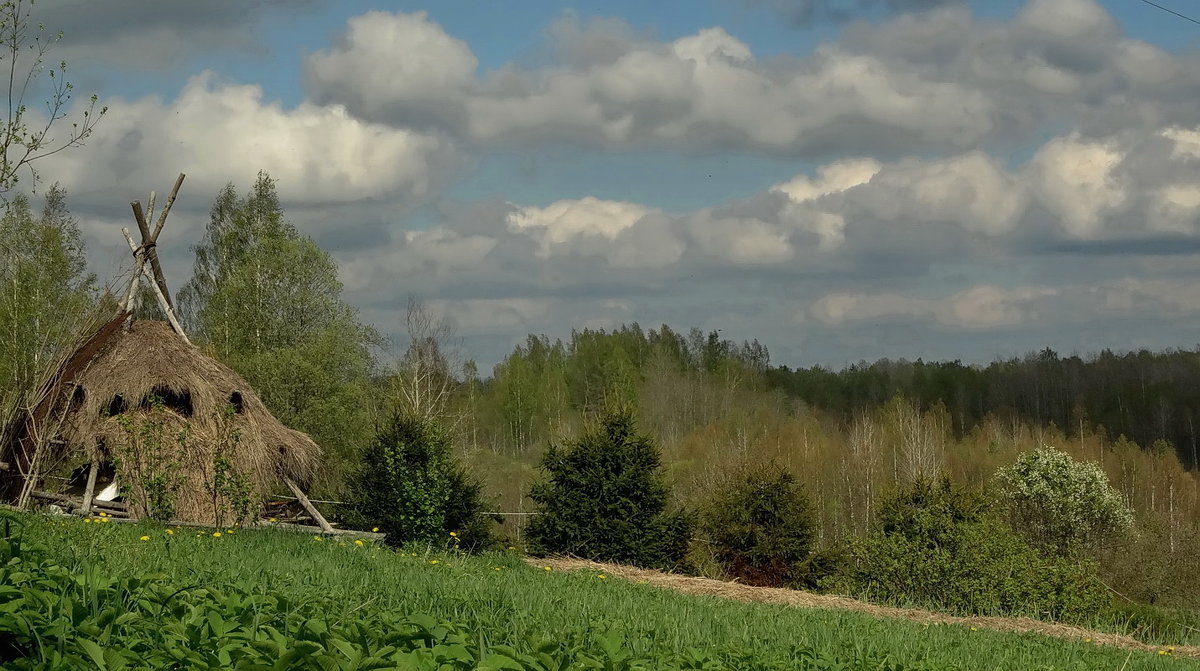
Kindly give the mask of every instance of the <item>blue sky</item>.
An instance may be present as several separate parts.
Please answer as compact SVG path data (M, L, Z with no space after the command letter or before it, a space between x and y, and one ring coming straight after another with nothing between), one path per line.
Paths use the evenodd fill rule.
M36 4L39 19L66 34L59 48L82 91L96 91L111 109L88 146L46 163L45 174L67 186L103 277L121 272L120 238L128 200L188 172L175 230L163 249L172 286L181 286L215 190L230 180L244 190L260 168L276 177L291 220L335 254L350 298L363 316L404 343L400 321L406 296L413 292L458 325L469 356L491 365L529 331L563 337L576 327L612 327L626 321L708 329L765 342L777 363L839 365L878 357L994 359L1048 346L1068 352L1200 344L1200 210L1200 27L1137 0L710 0L703 2L397 2L278 0L146 6L133 0ZM1159 3L1187 13L1186 2Z

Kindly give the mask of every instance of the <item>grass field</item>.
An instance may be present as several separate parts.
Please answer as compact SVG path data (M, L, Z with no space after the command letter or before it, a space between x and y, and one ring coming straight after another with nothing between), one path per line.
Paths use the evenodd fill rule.
M150 576L181 591L203 588L217 594L226 589L283 598L287 609L302 613L307 602L330 628L350 622L379 629L408 616L425 616L457 626L468 648L548 654L547 659L574 661L581 665L562 668L661 669L688 668L729 669L1167 669L1200 668L1199 663L1170 656L1101 648L1091 644L949 626L931 626L852 613L731 602L715 598L684 595L591 571L564 573L528 565L514 552L471 557L425 550L395 552L378 547L273 530L200 531L22 515L10 533L84 581L95 575L108 579ZM476 666L483 652L462 666L336 666L327 668L559 668L547 662L540 666ZM601 659L600 665L590 667L578 660Z

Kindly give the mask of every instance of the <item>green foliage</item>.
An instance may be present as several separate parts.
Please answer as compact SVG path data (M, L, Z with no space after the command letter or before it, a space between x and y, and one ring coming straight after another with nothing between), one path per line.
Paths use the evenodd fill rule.
M144 414L132 413L119 415L116 420L122 432L115 449L115 467L128 482L137 503L149 519L165 522L175 519L178 495L184 483L184 477L178 455L188 454L187 444L190 439L187 425L171 436L165 416L167 412L160 397L151 394L146 400L148 412Z
M980 494L953 486L945 477L937 483L922 479L883 502L878 529L865 539L851 541L846 564L823 585L832 590L895 603L913 603L969 614L1016 614L1080 621L1096 616L1109 601L1105 589L1096 576L1096 564L1078 557L1046 556L1027 544L999 519L989 513L987 504Z
M64 191L56 185L47 192L44 209L36 217L26 196L17 196L5 204L0 224L0 405L8 395L10 401L29 391L58 353L76 334L87 326L89 307L95 303L94 276L87 273L84 247L77 220L67 212Z
M0 538L0 597L5 605L0 614L0 664L13 671L49 671L53 669L271 669L314 670L410 669L414 671L648 671L757 669L761 670L878 669L882 671L949 671L950 666L929 664L903 665L858 651L830 655L799 647L770 660L757 651L710 646L663 654L646 650L646 640L612 625L602 624L554 638L529 637L505 644L492 641L499 634L476 622L456 623L372 606L346 617L331 618L328 614L338 609L338 598L323 595L297 601L251 581L181 585L162 575L115 577L90 568L77 573L41 556L14 538Z
M693 523L690 515L666 512L669 488L661 467L659 450L648 438L637 434L633 419L628 413L605 416L600 425L567 449L552 446L543 457L541 467L550 477L531 488L530 497L541 507L541 515L535 517L528 530L530 545L536 552L548 554L569 554L602 561L612 561L650 567L667 567L677 564L685 556Z
M196 252L193 275L177 296L184 327L248 380L274 415L286 425L309 433L325 450L330 467L324 472L336 474L351 470L358 446L368 442L371 423L368 383L373 367L371 348L379 342L378 334L358 321L355 310L344 301L335 263L329 255L285 220L272 178L261 172L250 193L240 199L230 184L222 190L212 208L209 223Z
M995 475L1000 487L1000 499L1006 506L1015 528L1020 529L1031 541L1063 553L1090 547L1101 541L1131 528L1133 523L1132 511L1121 495L1109 485L1108 478L1099 464L1094 462L1077 462L1068 454L1052 447L1048 447L1023 454L1010 466L1000 469Z
M746 584L772 586L798 583L803 562L808 558L815 533L816 517L813 505L793 476L783 468L773 464L750 470L717 495L702 516L701 529L727 574Z
M494 544L490 518L482 514L485 510L482 486L468 474L452 455L448 434L437 422L395 413L364 452L361 470L355 483L354 506L350 516L352 522L365 527L379 527L387 536L387 542L394 546L416 542L450 545L468 551L482 551Z
M235 454L240 444L240 431L233 427L231 420L236 411L232 405L227 405L217 423L218 433L215 438L211 479L206 484L212 499L216 527L225 527L227 519L231 518L234 524L240 525L249 521L254 511L253 489L249 474L238 470L231 459L231 455Z

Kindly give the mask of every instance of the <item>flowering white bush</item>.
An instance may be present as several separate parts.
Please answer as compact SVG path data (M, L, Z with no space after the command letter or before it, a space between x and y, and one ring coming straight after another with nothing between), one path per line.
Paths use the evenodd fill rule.
M1048 446L1022 455L1012 465L997 470L996 478L1000 486L1000 499L1007 507L1017 530L1036 542L1064 551L1091 545L1107 537L1129 529L1133 523L1133 514L1122 495L1110 486L1106 475L1097 462L1078 462L1063 451Z

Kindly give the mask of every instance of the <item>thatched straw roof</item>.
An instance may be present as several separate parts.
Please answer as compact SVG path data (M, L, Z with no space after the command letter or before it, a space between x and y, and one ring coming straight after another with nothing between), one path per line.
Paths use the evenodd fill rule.
M117 460L119 471L160 467L164 459L175 466L184 483L175 499L178 519L210 523L216 514L211 488L214 458L221 451L237 471L248 478L252 496L261 496L278 487L282 475L300 483L311 481L322 451L307 435L284 426L273 417L245 380L234 371L182 340L166 322L136 321L130 331L116 331L54 403L66 413L61 432L64 449L88 460ZM152 425L160 428L157 444L147 446L139 435ZM140 486L127 472L121 482L126 488ZM130 503L138 505L136 490ZM156 408L153 399L162 401Z

